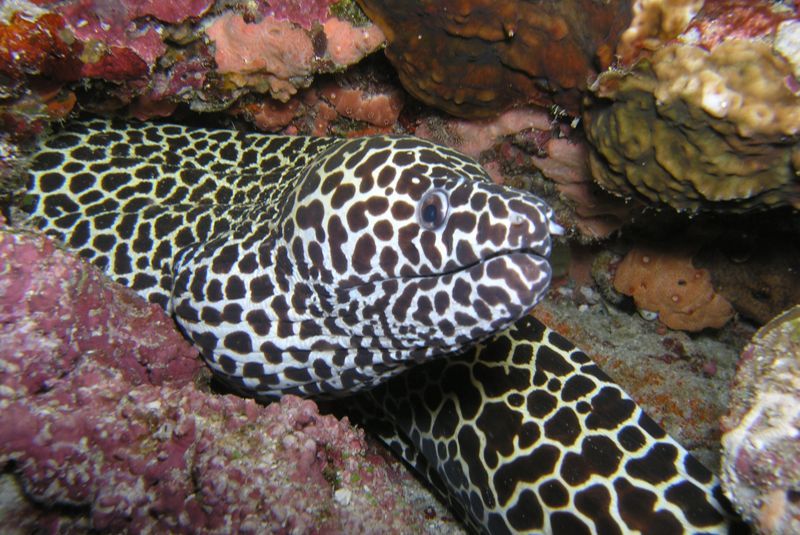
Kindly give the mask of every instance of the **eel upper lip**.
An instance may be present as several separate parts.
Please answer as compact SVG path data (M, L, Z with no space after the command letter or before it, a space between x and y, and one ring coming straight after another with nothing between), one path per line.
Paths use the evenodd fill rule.
M464 271L472 268L479 264L484 263L492 259L513 254L526 254L546 262L548 261L549 254L546 242L540 246L534 247L525 247L513 249L506 249L495 251L488 255L473 262L445 271L436 273L409 275L394 277L390 279L402 280L400 279L418 279L434 277L441 277ZM357 284L341 287L342 290L350 291L366 284L374 284L374 281L369 283Z
M524 254L546 262L549 260L549 255L545 244L540 247L527 247L512 249L507 249L495 251L473 262L461 266L448 272L442 273L439 275L445 275L470 269L480 264L482 264L494 259L515 254Z
M546 243L541 245L534 247L524 247L512 249L507 249L496 251L480 259L477 263L486 261L496 257L505 256L517 253L526 254L540 258L547 261L549 257L549 251Z

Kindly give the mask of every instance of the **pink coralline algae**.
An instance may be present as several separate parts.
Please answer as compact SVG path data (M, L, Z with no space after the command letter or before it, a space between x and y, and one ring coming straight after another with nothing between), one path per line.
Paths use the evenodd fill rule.
M336 0L273 0L262 3L259 10L263 15L272 16L279 20L286 20L294 23L307 30L312 28L315 22L327 19L328 9Z
M14 90L4 87L2 106L14 115L11 130L36 130L26 124L42 118L17 98L36 91L43 78L49 83L60 83L59 89L92 96L79 104L85 110L103 113L121 109L140 119L171 114L180 103L200 112L217 111L243 106L267 97L283 102L311 84L317 74L341 72L381 47L385 39L381 31L362 16L355 3L326 0L285 0L223 3L210 0L178 0L170 3L157 0L75 0L30 2L23 0L6 5L0 14L0 72L11 78ZM89 79L112 83L95 83L86 91Z
M261 93L268 92L273 98L285 102L301 88L309 86L316 72L331 72L357 62L369 53L377 49L383 42L383 35L373 24L363 28L354 27L351 23L334 18L325 20L322 34L313 35L289 21L269 16L256 23L248 23L240 14L226 13L218 18L207 28L206 32L215 49L214 56L219 72L224 75L226 83L234 88L250 87Z
M278 100L285 101L297 91L297 85L310 85L313 63L315 55L312 41L306 32L287 21L278 20L272 17L265 17L260 23L248 24L239 14L227 13L215 21L207 30L207 34L214 44L216 51L214 56L219 72L226 75L228 80L237 87L254 86L267 91Z
M335 65L344 66L355 64L367 55L380 47L384 41L384 35L377 26L371 24L364 27L358 27L346 21L333 17L324 22L323 27L327 42L327 53L329 58Z
M335 83L330 83L320 88L320 96L340 115L355 121L360 121L377 126L389 127L395 124L403 106L403 96L399 90L387 90L383 92L372 92L356 87L343 87Z
M320 416L314 403L289 396L264 408L251 400L198 391L200 364L193 349L176 331L170 319L155 305L149 305L131 291L108 281L98 271L43 237L0 230L0 465L17 483L1 482L6 491L17 488L15 498L4 497L0 515L4 528L25 532L35 529L54 533L90 530L119 533L248 533L270 530L281 533L388 532L415 530L414 518L390 485L391 473L383 460L368 451L361 433L331 416Z
M723 486L738 511L762 533L785 535L800 533L800 389L800 305L783 313L762 327L743 351L732 388L729 414L722 419L723 445L722 479Z
M395 128L404 104L404 96L401 90L393 85L376 79L371 72L357 67L300 92L285 102L270 98L234 107L233 112L244 116L265 131L295 134L300 133L318 136L334 135L345 136L356 136L390 132Z
M162 38L160 26L153 23L151 19L167 23L179 23L191 18L198 18L207 11L213 2L209 0L183 0L176 2L161 2L154 0L131 0L120 2L104 0L74 0L61 4L52 5L54 10L64 16L67 22L67 27L84 47L82 58L84 64L81 73L84 77L100 78L108 80L125 80L144 77L149 73L158 58L165 53L167 47Z

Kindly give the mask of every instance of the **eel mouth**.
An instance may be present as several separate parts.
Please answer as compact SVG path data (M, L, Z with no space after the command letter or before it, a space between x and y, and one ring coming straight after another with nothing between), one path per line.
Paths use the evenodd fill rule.
M484 263L496 258L504 257L517 254L525 255L537 258L541 260L549 262L549 247L543 245L540 247L528 247L516 249L508 249L494 252L481 259L480 259L472 264L473 265L480 263Z
M469 270L481 264L486 265L498 259L509 259L512 261L526 258L531 260L538 264L547 264L549 267L550 246L548 241L540 245L532 247L524 247L513 249L503 249L492 252L483 257L464 265L440 274L442 276Z
M437 278L442 278L483 268L489 271L471 278L484 278L487 274L490 280L496 280L503 277L501 273L492 273L492 266L500 266L499 260L506 260L517 270L524 280L533 283L541 280L541 271L547 271L546 277L549 284L550 276L549 249L545 244L541 247L512 249L501 250L493 252L473 262L440 272L401 276L394 279L399 280L407 280Z
M549 256L550 250L549 243L546 242L539 246L494 251L487 255L472 262L441 271L426 273L409 274L366 281L356 281L352 284L344 284L339 288L344 291L348 291L371 285L375 285L389 280L406 281L447 277L496 264L498 260L506 259L520 271L525 280L533 282L539 281L541 271L546 271L548 283L550 271Z

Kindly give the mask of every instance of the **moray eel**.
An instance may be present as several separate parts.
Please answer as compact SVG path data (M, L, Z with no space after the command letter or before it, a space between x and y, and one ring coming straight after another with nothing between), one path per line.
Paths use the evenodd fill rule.
M27 208L31 224L58 238L115 279L168 310L216 374L240 393L260 398L286 394L337 396L361 391L352 402L389 445L428 478L475 531L487 533L724 533L731 521L716 479L669 437L579 350L527 314L549 286L550 233L559 231L550 209L534 195L493 184L478 163L448 148L411 137L385 136L351 139L276 136L170 125L137 125L93 119L74 123L45 141L32 160Z

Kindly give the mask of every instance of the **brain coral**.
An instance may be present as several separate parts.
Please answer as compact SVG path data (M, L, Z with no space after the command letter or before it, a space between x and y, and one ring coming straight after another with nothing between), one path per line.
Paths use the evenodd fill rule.
M587 78L610 64L617 37L630 20L630 0L575 0L556 2L521 0L414 0L358 0L364 11L382 29L388 40L386 55L398 70L402 84L410 93L424 102L454 115L467 118L486 117L517 103L560 104L574 111L578 107L579 91L585 89Z
M668 327L675 330L698 331L708 327L717 328L721 327L732 317L734 312L730 304L720 295L714 292L709 272L704 269L696 269L691 263L691 255L683 251L661 251L644 248L634 248L626 255L617 268L613 283L615 289L619 292L633 297L637 307L642 311L658 312L658 319Z
M792 64L765 37L719 40L720 26L692 22L683 36L656 50L627 70L611 70L599 76L592 87L594 94L584 115L587 136L594 147L591 157L592 174L601 186L618 195L642 197L651 202L668 204L680 210L720 210L741 211L785 205L800 207L800 93ZM643 30L632 37L631 31L625 32L620 49L626 55L633 54L631 42L644 47L650 34Z
M736 377L731 389L730 412L721 420L723 453L722 470L723 486L738 511L761 532L779 535L800 533L800 486L800 390L800 307L796 306L780 315L759 330L742 353Z

